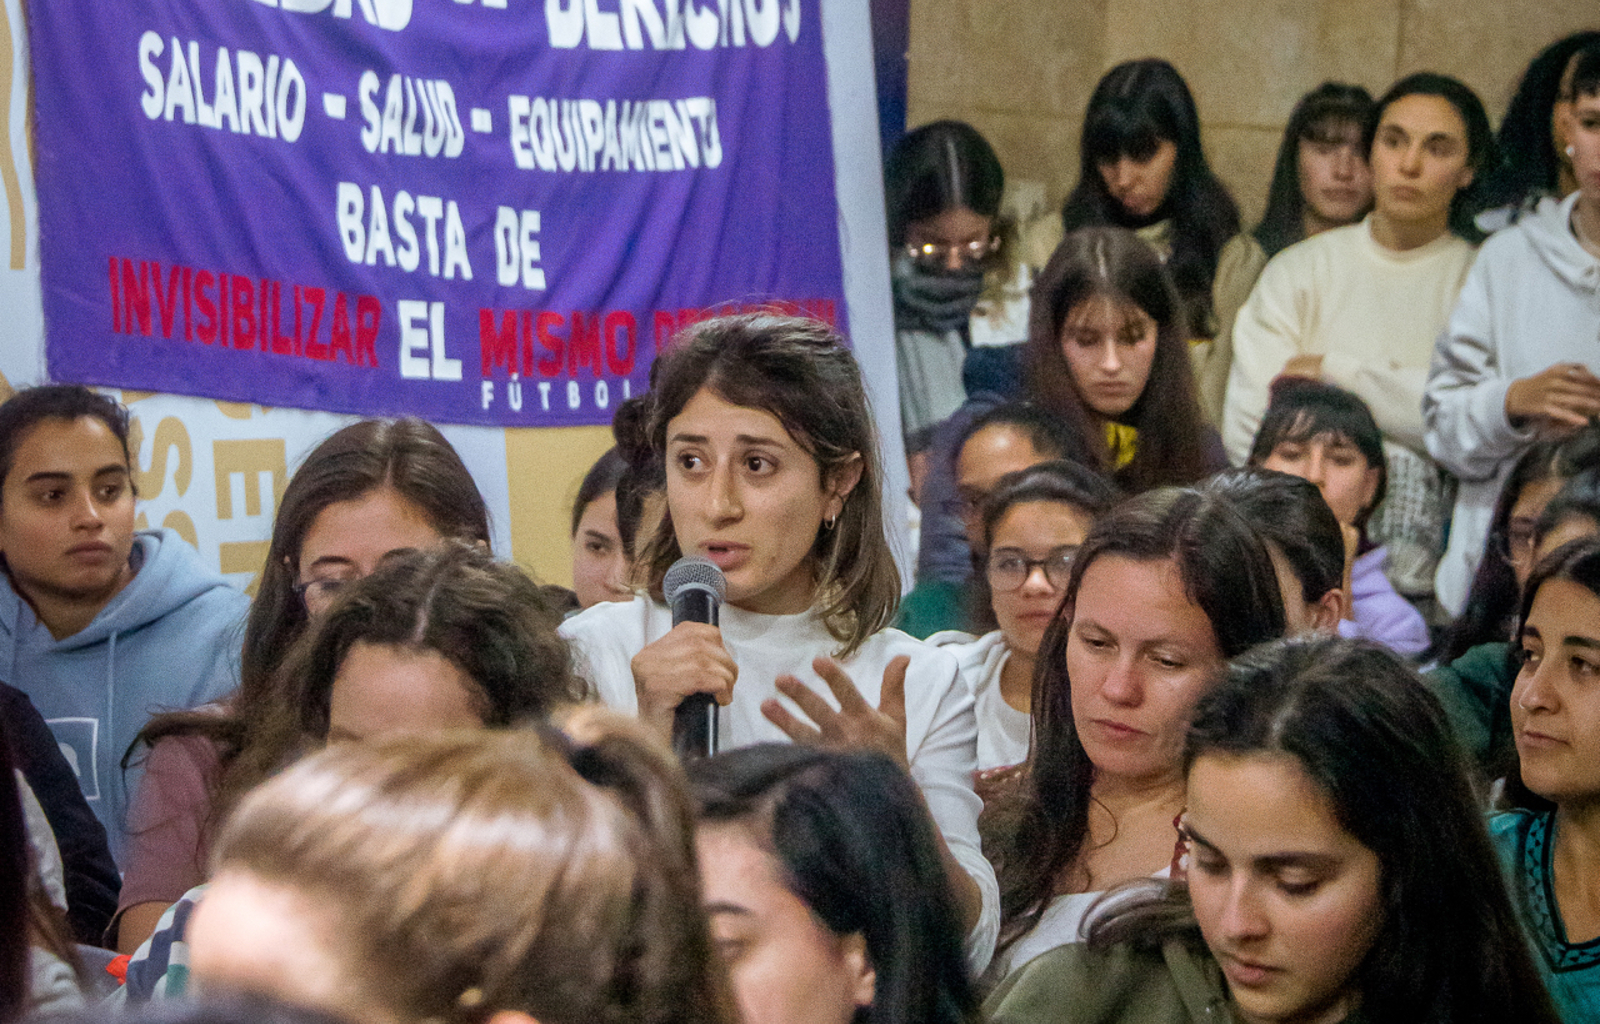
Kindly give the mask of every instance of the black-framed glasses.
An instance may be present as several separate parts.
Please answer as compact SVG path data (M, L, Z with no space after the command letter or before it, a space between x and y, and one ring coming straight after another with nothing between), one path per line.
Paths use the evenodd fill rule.
M1036 568L1042 568L1049 585L1058 590L1064 590L1067 585L1073 561L1078 550L1076 546L1061 546L1052 550L1042 558L1030 558L1018 551L1005 549L992 553L987 564L987 576L991 589L996 592L1008 592L1020 588Z
M937 266L947 265L953 256L961 265L972 265L983 261L995 253L1000 245L1000 236L990 236L989 238L962 243L906 243L902 249L913 260L922 264Z

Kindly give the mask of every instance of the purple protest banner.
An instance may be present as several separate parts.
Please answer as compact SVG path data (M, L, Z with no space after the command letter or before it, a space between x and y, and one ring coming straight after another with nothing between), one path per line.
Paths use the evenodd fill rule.
M608 422L618 402L645 389L652 357L672 332L708 310L776 303L843 324L845 312L819 0L76 0L30 6L46 350L52 379L369 415L413 414L444 422L535 427Z

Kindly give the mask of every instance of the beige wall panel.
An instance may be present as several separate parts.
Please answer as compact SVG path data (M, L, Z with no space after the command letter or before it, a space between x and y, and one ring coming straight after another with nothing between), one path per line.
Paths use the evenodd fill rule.
M1275 127L1236 126L1211 126L1206 129L1205 141L1208 157L1214 170L1229 188L1240 208L1242 227L1249 228L1258 221L1263 210L1282 129Z
M1103 47L1106 0L1065 4L1045 4L1020 0L912 0L907 122L913 127L942 117L969 121L995 145L1010 180L1038 183L1050 204L1058 203L1076 177L1078 134L1085 100L1104 68Z
M908 63L908 124L912 126L943 118L966 119L956 112L972 107L972 80L987 69L975 67L979 57L973 42L966 0L911 0ZM1000 0L995 5L1029 10L1033 5L1014 0Z
M1475 0L1467 4L1457 0L1404 0L1400 71L1433 70L1455 75L1477 90L1485 103L1492 121L1497 124L1525 67L1540 50L1561 36L1583 29L1600 30L1600 5L1590 0Z
M1087 95L1103 70L1102 26L1104 22L1103 3L1046 3L1026 5L973 0L970 43L975 59L972 66L978 71L970 104L979 108L1017 111L1035 115L1080 119Z
M1042 194L1047 206L1058 207L1066 192L1076 180L1077 171L1079 126L1073 118L1036 116L1026 112L978 111L973 123L995 147L1006 170L1008 185L1018 192Z
M1113 0L1108 8L1106 66L1144 56L1163 56L1179 68L1195 94L1203 120L1209 123L1282 125L1298 96L1326 79L1352 81L1376 89L1387 85L1396 62L1400 15L1397 0L1194 0L1180 5L1167 0Z
M571 506L583 477L593 462L613 444L610 427L594 426L556 429L509 429L505 431L507 474L510 494L512 558L544 582L571 586L570 539L568 535Z

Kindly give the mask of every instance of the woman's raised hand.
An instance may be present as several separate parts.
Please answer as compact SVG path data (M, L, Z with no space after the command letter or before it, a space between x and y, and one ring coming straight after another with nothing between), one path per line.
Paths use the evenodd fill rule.
M660 638L644 647L630 660L639 707L639 717L665 738L671 738L674 710L686 696L696 693L708 693L723 707L731 701L738 670L733 659L722 643L719 628L705 623L681 622Z
M793 741L838 749L874 750L888 755L903 767L908 767L906 743L905 678L910 658L902 654L891 660L884 672L878 708L869 705L843 668L830 658L818 657L811 663L839 703L838 710L793 675L780 676L775 682L779 692L791 699L814 724L800 720L774 699L764 701L760 710Z

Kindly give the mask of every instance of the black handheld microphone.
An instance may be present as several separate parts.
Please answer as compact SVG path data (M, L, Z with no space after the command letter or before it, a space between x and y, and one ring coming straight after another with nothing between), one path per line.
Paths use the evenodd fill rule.
M715 626L719 624L719 609L726 592L726 580L718 565L700 556L685 556L676 561L666 572L663 582L663 593L671 609L674 626L682 622L698 622ZM675 709L672 747L681 760L715 755L718 745L718 706L711 694L695 693L685 697Z

